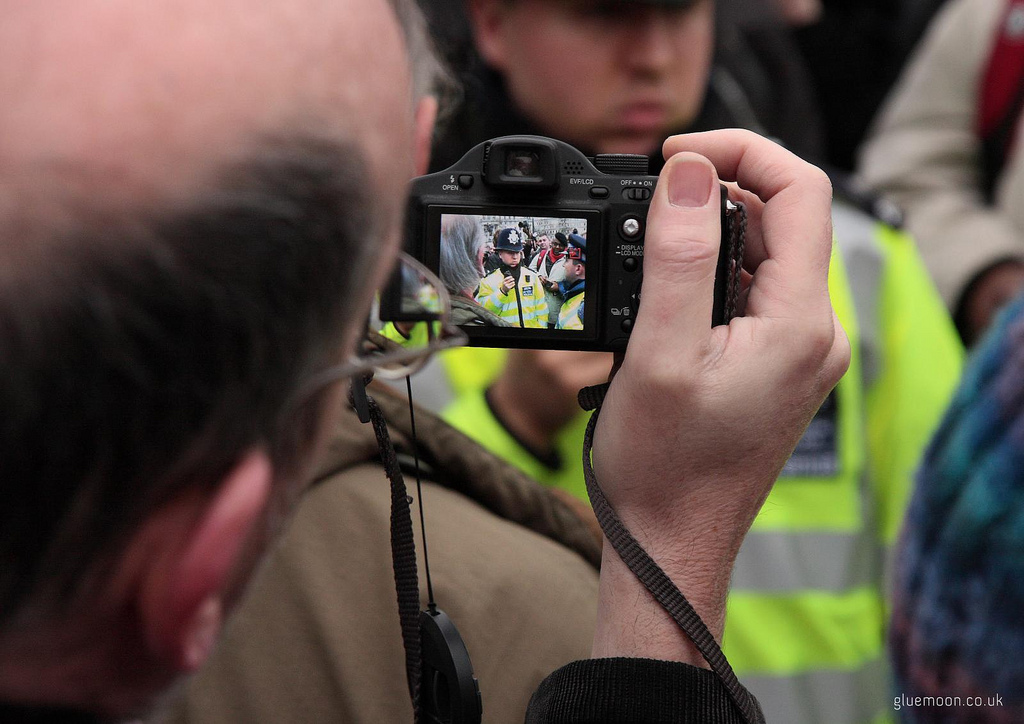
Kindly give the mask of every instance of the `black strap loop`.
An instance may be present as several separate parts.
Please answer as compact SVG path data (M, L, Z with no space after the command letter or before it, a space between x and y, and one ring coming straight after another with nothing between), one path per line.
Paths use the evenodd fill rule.
M586 411L597 410L602 404L609 387L608 383L601 384L582 388L578 394L578 402L581 408Z
M408 494L395 449L391 441L382 411L374 399L368 395L358 401L365 404L377 441L385 471L391 485L392 510L391 515L391 542L394 574L396 586L402 636L406 657L407 679L414 712L414 724L418 724L421 715L420 698L421 664L420 600L411 508L412 499ZM355 404L360 395L350 393L350 403Z
M627 566L686 634L723 683L731 699L749 724L763 724L764 716L755 698L741 685L724 654L705 624L679 589L633 537L623 524L605 497L596 480L591 461L594 431L601 411L597 407L589 421L584 438L583 464L586 487L595 513L605 536Z
M690 639L724 685L730 697L748 724L764 724L764 715L756 699L740 683L720 647L703 621L679 589L629 532L608 502L596 480L591 461L594 434L602 405L609 388L609 383L582 388L577 397L583 410L594 410L584 437L583 457L584 475L589 498L604 535L626 565ZM729 275L726 281L725 324L740 313L741 276L746 226L745 208L738 204L730 220L727 236L722 242L729 244Z

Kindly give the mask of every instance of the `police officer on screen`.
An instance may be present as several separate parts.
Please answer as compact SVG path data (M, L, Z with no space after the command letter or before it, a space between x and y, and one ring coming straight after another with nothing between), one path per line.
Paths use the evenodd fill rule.
M586 265L586 238L574 233L568 236L568 246L565 259L565 277L558 287L564 300L559 313L556 329L577 330L583 330Z
M495 236L495 251L501 262L500 267L482 279L476 294L476 301L482 306L513 325L523 328L547 328L548 311L543 287L535 272L522 266L524 240L522 232L515 227L500 229Z

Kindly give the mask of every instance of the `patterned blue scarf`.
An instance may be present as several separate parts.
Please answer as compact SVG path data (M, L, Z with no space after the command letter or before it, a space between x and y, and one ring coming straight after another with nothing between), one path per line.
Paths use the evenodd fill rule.
M904 696L899 715L907 722L1024 722L1024 296L1009 306L999 317L969 363L956 396L926 454L910 504L896 564L896 584L890 642L897 680L896 697ZM935 697L922 706L905 706L916 697Z

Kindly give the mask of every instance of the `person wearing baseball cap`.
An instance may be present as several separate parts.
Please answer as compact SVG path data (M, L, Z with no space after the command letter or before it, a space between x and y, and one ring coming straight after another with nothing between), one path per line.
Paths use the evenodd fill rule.
M587 240L578 234L569 234L568 239L568 246L565 262L565 279L560 285L560 290L564 301L559 313L556 329L565 330L584 330L584 306Z
M494 246L501 263L500 267L483 279L476 294L476 301L483 307L514 326L525 328L547 328L548 310L543 287L536 272L522 267L524 236L519 228L510 227L500 229L495 233Z

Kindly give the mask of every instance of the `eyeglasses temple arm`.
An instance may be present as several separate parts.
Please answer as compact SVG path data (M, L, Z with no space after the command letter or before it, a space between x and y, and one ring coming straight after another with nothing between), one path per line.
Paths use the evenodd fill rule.
M370 422L370 414L366 388L366 380L362 375L356 375L351 382L351 393L353 405L360 421L364 424Z

